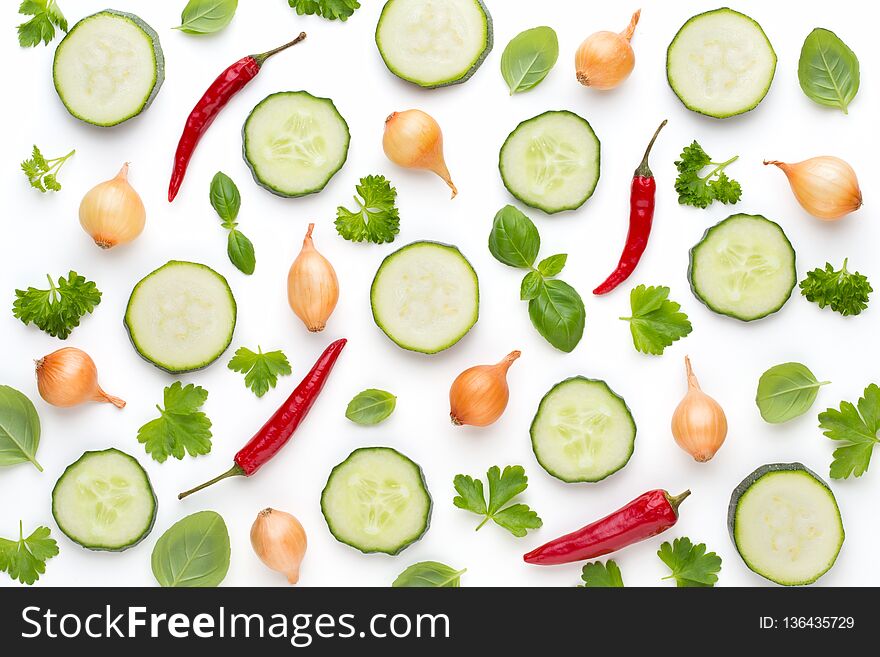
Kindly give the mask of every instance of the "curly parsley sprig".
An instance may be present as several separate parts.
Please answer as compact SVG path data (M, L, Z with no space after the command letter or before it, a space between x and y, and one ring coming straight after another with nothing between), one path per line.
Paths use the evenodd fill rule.
M847 269L848 259L845 259L841 268L837 270L830 263L826 263L825 268L818 268L809 272L804 280L799 283L802 294L808 301L816 303L821 308L829 307L833 311L845 316L852 315L857 315L867 308L869 300L869 295L873 290L866 276L856 272L852 273Z
M684 148L679 160L674 163L679 173L675 183L675 189L679 194L678 203L704 209L716 201L726 204L733 204L740 200L742 192L740 184L726 175L725 168L736 161L739 156L735 156L723 162L714 162L696 140L690 145ZM713 167L704 175L699 175L709 167Z
M101 293L93 282L71 270L67 277L59 277L57 284L48 274L49 289L39 289L30 286L25 290L15 290L16 299L13 304L13 315L27 325L32 323L50 335L65 340L79 324L82 317L92 312L101 301Z
M34 144L31 157L21 162L21 168L27 177L32 187L43 193L50 191L61 191L61 186L57 179L57 175L63 164L77 151L73 150L61 157L49 159L45 158L38 147Z

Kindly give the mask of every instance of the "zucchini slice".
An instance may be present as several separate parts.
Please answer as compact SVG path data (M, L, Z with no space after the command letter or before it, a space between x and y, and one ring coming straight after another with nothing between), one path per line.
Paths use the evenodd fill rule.
M714 312L744 321L760 319L780 310L790 297L797 280L797 275L794 249L780 226L760 215L734 214L708 229L700 242L691 249L688 275L693 293L704 304Z
M52 491L52 513L61 531L73 541L90 550L107 551L124 551L138 544L151 532L156 518L157 500L147 473L135 458L119 450L111 448L101 451L86 451L78 460L65 469Z
M448 349L464 337L477 321L479 313L479 286L476 272L457 247L428 241L420 241L406 246L386 257L378 269L371 287L371 305L375 322L389 338L402 348L427 354L432 354Z
M624 400L603 381L578 376L567 379L555 385L542 399L530 428L532 447L538 462L551 475L567 483L600 481L621 469L628 463L634 450L636 426L631 413Z
M402 79L426 88L433 88L462 83L468 80L482 64L493 47L493 28L490 13L481 0L388 0L384 6L377 25L375 40L384 63L391 72Z
M782 585L803 585L815 582L834 565L845 538L845 534L839 509L832 491L820 477L800 463L779 463L761 466L743 480L732 493L728 513L728 529L739 555L751 570L769 580Z
M549 111L522 122L510 134L500 150L499 169L505 186L511 194L525 204L550 214L579 208L593 195L600 176L600 143L589 122L571 111Z
M316 97L305 91L272 93L254 107L243 126L243 156L257 184L275 194L284 197L297 197L320 192L346 162L350 140L349 126L330 99Z
M164 80L164 58L158 35L148 24L133 14L111 10L104 10L81 20L73 26L57 47L54 58L53 77L55 88L61 100L71 115L83 121L97 126L106 127L117 125L138 115L148 108L158 93Z
M696 15L687 21L680 29L669 46L667 53L667 77L671 88L688 109L715 118L726 118L747 112L755 108L767 94L774 78L777 60L775 52L761 26L749 16L726 7Z
M421 467L396 450L387 447L357 448L341 463L333 468L321 496L321 509L331 533L339 541L366 553L381 552L394 556L422 537L430 525L432 502Z
M230 344L236 323L237 306L226 279L211 268L196 262L171 261L144 277L133 289L126 311L124 322L134 347L145 360L170 373L188 372L206 367L220 357Z

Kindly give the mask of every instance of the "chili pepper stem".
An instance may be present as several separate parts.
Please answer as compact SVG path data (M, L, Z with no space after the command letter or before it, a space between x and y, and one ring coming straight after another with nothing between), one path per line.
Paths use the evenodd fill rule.
M648 159L654 144L662 128L666 125L668 121L664 119L655 132L647 147L643 158L639 166L636 170L634 176L639 177L651 178L653 175L648 164Z
M678 509L681 504L686 498L690 496L691 492L690 490L685 490L683 493L676 496L670 496L668 493L666 494L667 500L672 508L677 514Z
M250 56L256 61L258 66L262 67L266 60L275 55L301 42L306 38L306 32L301 32L295 39L283 45L264 53Z
M245 476L244 470L236 463L232 468L224 473L200 485L179 494L177 499L181 500L224 479L235 476Z

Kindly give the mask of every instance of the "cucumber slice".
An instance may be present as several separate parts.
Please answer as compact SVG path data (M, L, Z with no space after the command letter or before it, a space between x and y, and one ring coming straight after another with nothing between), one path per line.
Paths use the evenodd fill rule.
M164 80L164 58L158 35L149 25L135 15L113 10L105 10L82 19L72 27L56 49L53 67L53 77L55 88L61 100L71 115L87 123L104 127L117 125L138 115L148 108L158 93Z
M388 0L384 6L378 22L375 37L377 46L385 64L391 72L402 79L427 88L433 88L462 83L469 79L483 62L493 47L492 21L488 10L481 0Z
M834 565L845 538L845 534L839 509L832 491L820 477L799 463L780 463L762 466L746 477L732 493L728 513L728 529L738 552L745 563L752 571L776 583L784 585L803 585L815 582Z
M578 376L567 379L555 385L542 399L530 428L532 447L538 462L551 475L567 483L600 481L621 469L627 464L634 450L636 426L630 411L622 397L618 395L603 381Z
M236 323L237 306L226 279L211 268L201 264L179 261L170 262L144 277L135 287L128 302L124 322L134 347L143 358L169 373L188 372L206 367L220 357L230 344Z
M690 250L689 278L692 291L698 299L714 312L744 321L760 319L780 310L790 297L797 279L794 249L780 226L760 215L734 214L707 230L702 240Z
M390 339L402 348L427 354L432 354L448 349L464 337L477 321L479 313L479 287L476 272L457 247L429 241L419 241L406 246L386 257L378 269L371 287L371 303L374 321Z
M550 214L579 208L592 196L600 177L600 143L589 123L573 112L562 110L546 112L521 123L509 134L500 151L499 168L505 186L511 194L525 204Z
M394 449L385 447L357 448L341 463L333 468L321 496L321 509L331 533L339 541L366 553L380 552L395 555L422 537L429 527L432 507L432 503L421 468L411 460Z
M297 197L320 192L341 168L347 159L350 137L348 125L330 99L316 97L304 91L272 93L254 107L243 126L243 156L257 184L275 194L284 197Z
M725 118L751 111L761 102L768 92L774 77L777 59L773 48L760 25L750 17L728 8L723 8L695 15L680 28L667 50L667 78L672 89L688 109L715 118Z
M156 518L157 500L147 473L135 458L119 450L111 448L101 451L89 451L65 469L52 491L52 513L61 531L73 541L90 550L107 551L123 551L137 545L151 532Z

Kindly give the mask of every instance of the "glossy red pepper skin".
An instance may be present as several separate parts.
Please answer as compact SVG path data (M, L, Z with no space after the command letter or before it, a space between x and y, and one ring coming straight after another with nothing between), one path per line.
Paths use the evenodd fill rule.
M687 491L681 495L673 497L663 490L653 490L645 493L615 512L576 531L549 542L524 555L524 561L537 565L555 565L597 558L659 534L674 525L678 518L678 506L691 493Z
M168 192L168 201L172 202L178 194L194 151L203 136L222 110L230 101L235 96L257 76L266 60L273 55L303 40L306 35L302 32L296 39L285 45L263 54L246 56L230 66L217 77L197 103L188 117L175 154L173 169Z
M650 142L640 165L635 171L631 185L629 229L624 249L617 266L610 276L592 292L596 295L602 295L610 292L628 279L638 264L647 246L652 227L655 208L656 188L656 181L648 165L648 159L654 143L661 129L666 125L665 119L658 128Z
M330 344L316 361L312 368L287 399L262 427L234 457L234 464L231 469L207 482L180 494L177 499L182 499L224 479L235 476L252 476L284 447L303 420L308 414L322 390L340 354L347 343L347 339L340 339Z

